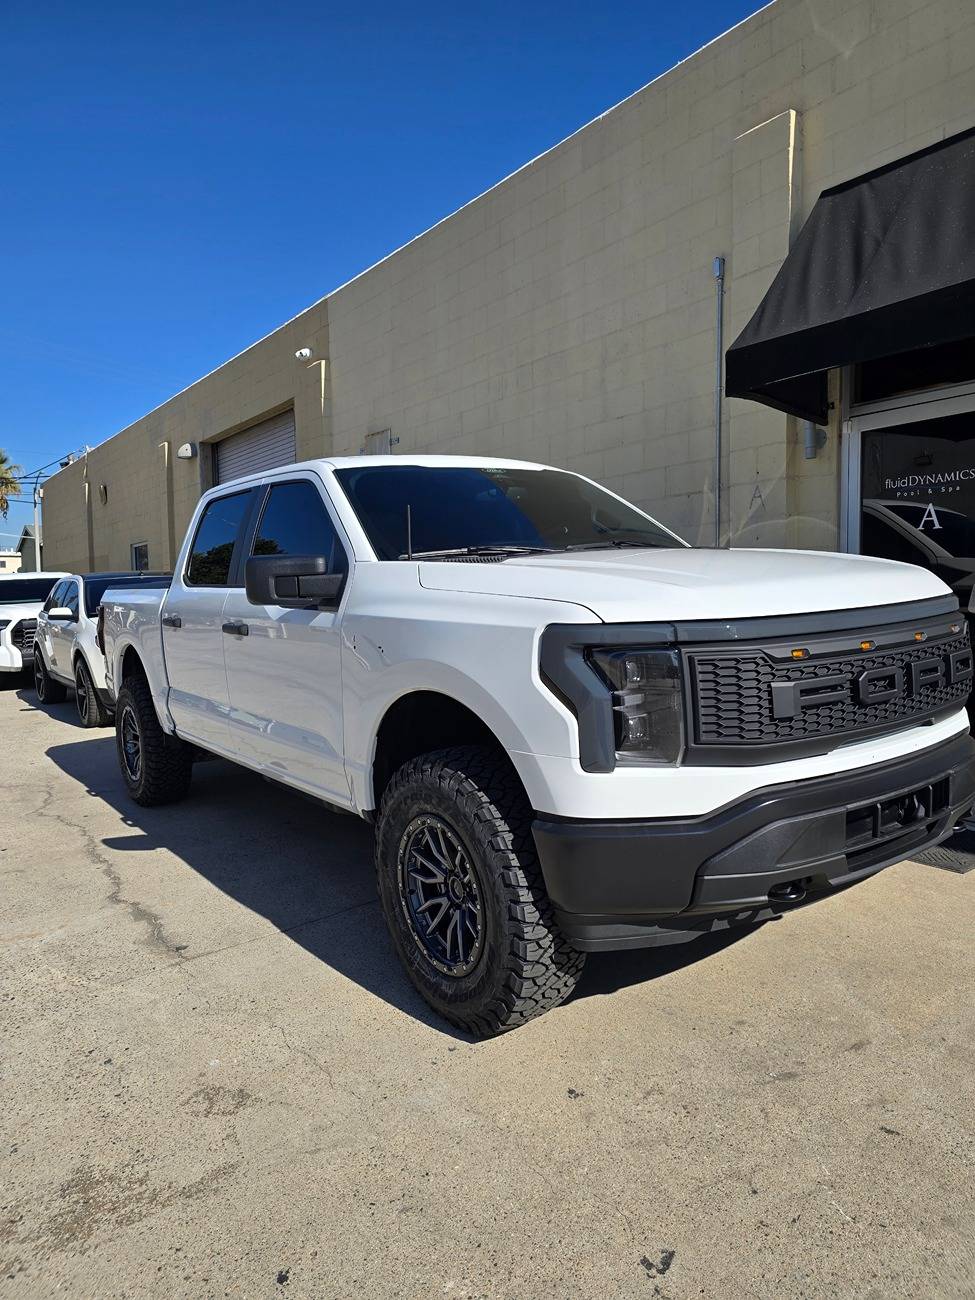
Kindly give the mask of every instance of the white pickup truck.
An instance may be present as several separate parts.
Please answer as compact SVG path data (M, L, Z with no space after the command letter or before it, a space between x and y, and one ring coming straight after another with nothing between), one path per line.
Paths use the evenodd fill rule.
M856 882L944 837L975 800L973 753L965 707L974 670L966 623L949 588L921 568L863 557L781 551L693 549L638 509L583 477L543 466L494 459L420 456L315 460L219 486L202 496L167 590L113 591L105 597L102 632L122 777L136 802L159 805L185 796L200 752L221 756L375 822L380 902L405 970L431 1005L454 1023L482 1036L517 1026L569 996L589 951L674 942L727 926L758 923Z

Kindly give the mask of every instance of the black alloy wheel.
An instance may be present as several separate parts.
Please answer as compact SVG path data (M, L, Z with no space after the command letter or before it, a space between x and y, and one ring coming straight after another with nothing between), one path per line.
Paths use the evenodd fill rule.
M79 657L76 665L75 676L75 698L80 722L84 728L102 727L110 723L110 715L97 692L89 669L83 658Z
M39 653L35 653L33 664L33 671L35 691L41 704L46 702L46 686L45 675Z
M125 775L133 785L138 785L142 772L142 739L138 721L133 706L127 703L121 712L118 725L119 749Z
M67 693L66 688L60 683L55 681L48 672L44 663L39 647L34 651L33 664L34 686L40 703L46 705L63 702Z
M85 727L89 726L90 707L88 693L83 680L80 667L76 674L76 684L75 693L76 705L81 723Z
M457 834L443 818L427 814L416 818L408 825L401 836L398 855L399 894L408 926L418 947L432 965L443 974L455 978L469 974L477 964L483 950L484 926L482 894L471 858Z

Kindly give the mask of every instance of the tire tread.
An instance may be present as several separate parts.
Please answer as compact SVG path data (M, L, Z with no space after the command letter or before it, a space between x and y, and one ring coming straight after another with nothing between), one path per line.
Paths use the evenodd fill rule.
M122 684L116 705L116 739L120 768L130 797L141 806L158 806L178 801L188 793L192 775L192 749L178 738L167 735L159 724L148 683L140 677L127 677ZM138 786L133 786L126 775L121 749L121 718L126 702L131 702L139 723L142 743L142 774Z

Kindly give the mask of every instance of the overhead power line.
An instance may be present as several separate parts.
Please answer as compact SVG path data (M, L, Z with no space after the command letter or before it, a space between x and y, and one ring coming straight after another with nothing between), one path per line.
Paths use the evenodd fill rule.
M84 451L72 451L65 453L38 469L13 476L14 481L20 483L31 482L55 466L63 467L64 462L80 459L87 453Z

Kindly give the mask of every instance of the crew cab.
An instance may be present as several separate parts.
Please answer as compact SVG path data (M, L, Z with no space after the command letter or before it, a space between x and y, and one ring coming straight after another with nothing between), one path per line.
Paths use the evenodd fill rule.
M31 670L34 654L34 642L38 615L56 581L66 575L34 571L8 575L0 579L0 673L20 673Z
M97 627L99 606L104 593L112 586L166 588L170 575L141 572L66 574L52 589L37 616L34 643L33 668L35 691L42 705L64 701L68 689L72 687L80 724L88 728L103 727L111 722L112 701L106 689L104 660Z
M195 757L215 754L374 822L379 896L396 949L410 978L436 1010L476 1035L498 1034L556 1005L572 992L588 952L678 941L731 926L759 923L851 885L943 838L975 800L973 753L965 707L974 672L966 622L946 585L922 568L856 555L692 548L642 511L582 476L539 465L480 457L366 457L313 460L222 485L203 494L190 525L168 590L109 591L103 600L107 688L115 697L119 770L133 800L159 805L187 795Z

